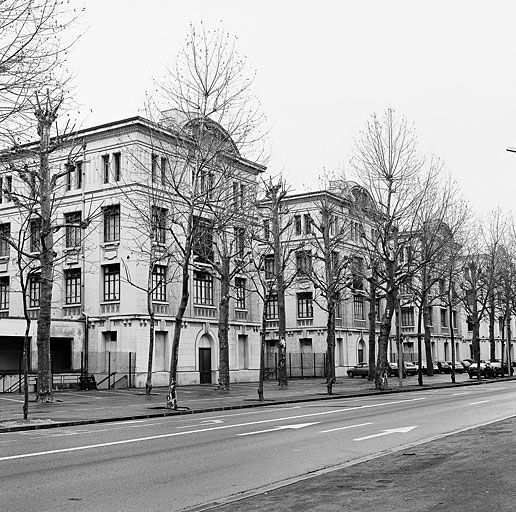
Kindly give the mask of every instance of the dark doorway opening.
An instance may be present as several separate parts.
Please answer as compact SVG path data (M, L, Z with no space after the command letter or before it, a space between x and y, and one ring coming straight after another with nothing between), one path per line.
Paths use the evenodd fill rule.
M211 348L199 348L199 361L200 383L203 384L211 384L212 380L211 379Z
M68 338L51 338L50 347L51 351L52 371L54 373L72 372L72 339Z
M18 373L22 367L23 347L24 337L2 336L0 338L0 372L13 373ZM30 349L29 351L29 359L30 357ZM29 369L30 367L30 359L29 361Z

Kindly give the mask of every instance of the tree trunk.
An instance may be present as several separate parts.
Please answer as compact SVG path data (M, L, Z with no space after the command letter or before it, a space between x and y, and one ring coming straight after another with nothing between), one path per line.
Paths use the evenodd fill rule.
M423 387L423 381L422 360L422 340L423 336L422 331L422 326L423 306L421 301L418 310L418 320L417 335L418 357L418 385Z
M375 371L375 388L378 390L388 389L388 385L386 377L388 366L388 359L387 357L390 331L391 329L392 319L396 305L396 292L391 286L386 293L386 307L382 319L380 327L380 332L378 344L378 356Z
M334 300L330 298L330 303L328 308L327 329L327 346L326 369L326 382L328 395L333 395L332 389L335 382L335 307Z
M25 317L26 325L24 337L23 350L23 368L24 376L23 374L24 382L23 384L24 392L23 419L26 420L28 419L28 405L29 401L28 380L28 364L29 358L30 338L29 334L31 325L31 320L28 315L25 307Z
M451 353L452 366L451 371L451 379L452 383L455 383L455 363L456 359L455 346L455 339L453 317L453 309L451 304L451 300L449 300L448 308L449 316L450 333Z
M46 109L37 109L36 116L38 120L38 131L40 135L40 146L39 150L41 190L40 195L40 218L41 222L40 239L40 288L39 311L37 334L38 363L37 380L37 401L42 403L53 402L52 369L50 343L51 315L53 280L54 246L52 228L52 196L49 163L50 133L51 127L56 117L55 113Z
M264 302L262 316L262 326L260 336L260 364L259 373L258 394L258 398L260 402L264 402L263 382L264 384L264 370L265 346L266 324L266 306L268 302L268 298Z
M182 284L181 299L175 319L173 338L171 352L168 393L167 396L167 408L177 410L178 406L177 397L177 378L178 356L181 333L184 313L185 313L189 298L189 266L188 262L189 258L187 256L183 262L182 277Z
M433 359L432 355L431 338L430 326L431 322L431 306L428 305L426 297L426 294L423 294L423 315L424 337L425 355L426 363L427 371L426 369L427 376L433 376L434 374Z
M489 318L489 332L490 354L490 359L492 362L496 357L496 347L494 330L495 326L495 296L491 286L489 293L489 312L488 310Z
M149 338L148 357L147 374L145 387L146 389L146 395L150 395L153 387L152 382L153 357L155 340L155 317L154 312L152 306L152 300L148 297L148 303L150 303L150 307L148 308L149 316Z
M219 307L218 335L219 345L219 372L218 389L224 391L229 391L230 385L229 347L228 337L229 325L229 312L230 290L230 260L228 256L222 257L220 278L221 292Z
M369 283L369 303L370 307L369 312L369 335L368 344L369 348L368 363L368 380L371 381L375 380L374 374L374 370L376 359L376 274L373 266L373 276Z

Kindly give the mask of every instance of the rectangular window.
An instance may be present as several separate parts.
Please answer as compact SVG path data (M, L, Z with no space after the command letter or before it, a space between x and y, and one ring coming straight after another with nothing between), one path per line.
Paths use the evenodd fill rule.
M38 308L40 304L40 288L41 278L39 274L32 274L28 276L28 280L27 287L28 285L29 304L29 308Z
M82 240L81 217L81 212L72 212L70 213L65 213L64 217L65 223L65 238L66 248L76 248L80 247Z
M238 200L239 190L239 186L238 182L233 182L232 186L233 192L233 204L234 208L238 208Z
M0 224L0 257L8 257L10 252L10 247L8 241L10 238L10 223Z
M236 277L235 280L236 304L236 309L246 309L246 281L244 278L240 278Z
M401 310L401 326L404 327L413 327L414 325L414 308L412 307L402 307Z
M64 274L65 278L65 302L67 305L80 304L81 302L81 269L71 269L65 270Z
M440 312L441 316L441 326L444 327L448 327L448 325L447 310L444 308L442 308Z
M265 277L266 280L271 280L275 279L275 264L274 255L268 255L266 256L265 256L263 261L264 265L264 269Z
M365 318L364 307L364 297L360 295L354 295L353 298L353 318L357 320L364 320Z
M121 153L119 152L115 152L117 153L113 153L113 162L114 170L113 168L114 179L116 182L120 181L121 177Z
M71 164L66 163L65 165L66 175L66 191L70 191L72 187L73 175L75 167Z
M302 233L302 220L301 215L295 215L294 217L294 221L295 235L301 235Z
M363 290L364 265L364 260L360 257L353 257L352 263L353 287L356 290Z
M312 269L312 259L310 251L298 251L296 254L296 268L298 275L304 276L310 274Z
M111 264L109 265L104 265L103 268L103 301L107 302L120 300L120 264Z
M305 230L305 234L309 234L312 233L312 219L310 214L305 214L304 216Z
M467 328L468 332L473 332L473 321L471 316L467 316Z
M297 318L313 318L313 301L312 292L297 293Z
M193 224L193 252L199 262L213 261L214 256L213 245L213 235L211 222L205 219L198 217L194 217Z
M152 278L152 300L155 301L166 302L167 300L166 288L167 272L167 267L162 265L156 265L153 267Z
M30 220L29 228L30 232L30 252L40 252L40 245L41 219L38 218Z
M208 199L212 198L213 193L214 189L214 174L206 170L201 170L200 175L200 190L201 194L205 195Z
M76 187L77 189L81 189L82 187L83 179L83 162L78 160L75 164L76 183Z
M0 310L4 311L9 309L9 277L1 277L0 280Z
M245 250L245 228L241 227L234 227L235 249L235 254L237 258L243 259Z
M265 315L267 320L271 320L279 318L278 317L278 298L277 294L271 294L265 306L266 308Z
M168 165L168 158L166 157L161 157L161 163L160 167L161 175L161 185L165 185L167 181Z
M457 311L453 310L452 313L453 329L457 329Z
M119 241L120 237L120 205L112 205L104 208L104 242L112 242Z
M158 155L152 153L151 158L151 180L153 183L157 181L158 160Z
M152 206L152 227L154 235L154 239L156 243L161 244L166 244L166 222L168 214L168 209Z
M340 293L337 292L335 298L335 318L340 319L342 318L342 303Z
M331 251L330 261L330 265L331 271L335 274L339 273L342 269L339 268L339 264L340 260L339 253L335 251Z
M209 306L213 306L213 278L210 274L206 272L194 271L194 304L199 305Z
M109 155L102 155L102 162L103 182L105 183L109 183L110 179L110 164Z
M263 223L263 232L264 240L267 241L270 239L270 221L268 220L264 220Z
M245 206L246 189L245 184L241 183L240 185L239 196L239 206L242 210Z
M6 195L6 200L8 201L10 200L10 196L12 192L12 176L7 176L6 175L4 184L5 188L4 190Z

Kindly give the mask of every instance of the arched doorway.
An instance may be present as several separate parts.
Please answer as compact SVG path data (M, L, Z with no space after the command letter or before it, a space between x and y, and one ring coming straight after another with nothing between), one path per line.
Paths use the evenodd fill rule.
M365 361L365 343L363 339L362 339L358 341L357 352L357 363L364 363Z
M198 358L199 380L200 384L212 384L212 349L213 343L211 337L207 334L203 334L200 339L198 345Z

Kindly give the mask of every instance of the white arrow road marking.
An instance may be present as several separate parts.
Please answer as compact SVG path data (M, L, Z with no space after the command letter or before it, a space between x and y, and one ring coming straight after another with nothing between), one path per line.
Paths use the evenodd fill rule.
M337 431L347 429L359 427L369 425L373 424L371 423L373 422L369 422L367 423L358 424L354 425L350 425L342 427L335 428L326 430L320 431L320 433L325 433Z
M475 405L489 402L489 400L482 400L484 401L479 401L470 403L467 405Z
M396 433L406 433L416 428L418 426L410 426L406 427L403 427L392 429L383 430L382 432L375 434L359 438L354 439L354 441L360 441L369 439L379 437Z
M275 418L244 423L215 426L186 431L176 432L123 440L59 449L29 453L0 457L0 461L13 460L53 454L72 452L114 446L137 443L198 433L212 431L243 427L251 425L270 423L280 421L288 421L301 418L320 416L324 416L357 410L361 410L394 405L402 403L407 403L424 400L424 396L419 398L406 399L356 406L304 414L289 417Z
M284 425L265 430L251 432L236 434L239 436L245 436L264 433L281 430L292 429L300 429L309 426L314 425L320 423L318 422L311 422L313 423L308 423L288 425Z
M208 425L213 424L219 424L223 423L223 420L213 419L211 420L207 420L197 423L199 424L192 425L180 426L177 428L192 428L200 426Z

